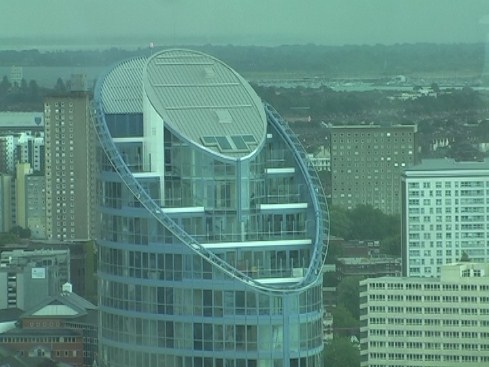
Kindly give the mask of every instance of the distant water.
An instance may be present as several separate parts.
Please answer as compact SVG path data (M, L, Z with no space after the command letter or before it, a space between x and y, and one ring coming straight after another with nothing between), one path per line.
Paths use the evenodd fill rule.
M309 80L304 80L292 78L291 79L283 78L276 79L260 78L255 76L245 77L246 79L259 85L287 88L303 87L308 88L318 88L323 86L327 86L337 91L358 91L381 90L399 91L400 90L412 90L412 86L408 85L398 86L380 86L367 83L358 82L354 83L345 83L333 82L327 79ZM57 79L61 77L65 82L70 79L72 74L86 74L88 85L93 86L98 77L109 67L99 66L84 67L78 66L67 66L63 67L57 66L52 67L40 66L38 67L23 67L23 76L26 81L34 80L41 86L51 88L55 85ZM0 80L5 76L9 77L10 71L10 67L0 67Z
M0 37L0 51L11 50L18 50L16 51L37 49L41 52L64 51L77 51L100 50L114 48L114 47L129 50L148 47L150 41L149 39L139 40L102 40L98 41L94 40L77 39L49 40L39 41L25 38L13 39L5 39Z

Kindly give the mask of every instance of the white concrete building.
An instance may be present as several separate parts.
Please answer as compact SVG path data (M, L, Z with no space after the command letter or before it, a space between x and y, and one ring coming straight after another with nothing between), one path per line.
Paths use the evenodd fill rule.
M489 159L482 162L458 162L448 159L423 160L421 164L408 168L401 177L403 276L439 276L441 265L455 262L461 259L464 252L473 262L489 262Z
M16 153L15 155L16 147L16 143L17 139L12 135L5 136L0 136L0 172L3 173L13 174L15 171Z
M37 132L33 134L29 132L22 132L9 135L0 136L0 173L15 174L16 164L19 163L29 163L36 173L42 172L44 169L44 134Z
M425 367L489 366L489 264L471 263L458 263L442 266L440 278L402 278L388 277L365 279L360 282L361 360L361 367Z
M44 169L44 134L42 133L36 136L29 133L22 133L18 139L17 144L17 160L21 163L30 163L31 166L34 172L42 172Z
M331 157L330 150L323 145L324 146L320 146L319 150L313 153L308 154L308 157L310 161L314 166L318 172L323 171L331 171Z

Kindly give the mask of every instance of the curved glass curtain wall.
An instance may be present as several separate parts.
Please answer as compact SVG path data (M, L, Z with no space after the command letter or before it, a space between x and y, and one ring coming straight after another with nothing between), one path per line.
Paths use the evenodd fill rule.
M321 366L322 320L321 276L310 287L282 293L266 292L231 276L182 243L143 206L112 167L104 152L99 148L100 171L98 183L101 231L99 240L100 324L100 355L103 363L120 366L144 365L149 366ZM316 225L311 193L294 159L291 149L270 124L266 143L259 152L249 159L238 161L225 160L188 143L166 128L164 135L165 158L164 192L160 192L160 177L151 174L141 158L143 147L140 139L142 119L138 114L102 114L113 137L131 137L122 143L116 143L118 152L139 183L158 205L162 206L175 223L220 258L251 278L263 282L291 282L304 274L310 262ZM273 204L298 204L280 208L274 208Z

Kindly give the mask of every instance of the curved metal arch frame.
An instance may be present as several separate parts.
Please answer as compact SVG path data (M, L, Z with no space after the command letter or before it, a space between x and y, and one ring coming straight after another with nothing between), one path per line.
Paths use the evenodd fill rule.
M314 169L308 159L304 149L286 123L271 106L265 105L266 114L280 133L286 140L292 149L296 160L306 178L314 206L316 221L316 235L314 249L310 264L303 279L299 282L284 286L265 285L235 268L203 246L179 226L171 217L164 213L134 177L124 162L112 138L105 121L105 115L102 100L99 98L106 74L97 84L95 91L95 98L90 107L92 122L101 145L110 162L126 186L141 203L143 207L151 213L156 220L171 232L174 236L195 253L209 261L229 276L267 294L283 294L303 291L315 285L317 280L321 275L322 267L326 257L329 226L327 205L321 184Z
M303 173L310 191L313 202L317 224L316 229L316 244L314 247L314 252L311 259L311 263L306 274L305 279L311 276L310 272L321 270L325 262L328 248L329 234L329 212L326 197L322 185L315 169L310 161L304 148L295 134L290 128L288 124L270 104L264 103L266 113L273 125L281 135L289 144L292 148L297 161Z

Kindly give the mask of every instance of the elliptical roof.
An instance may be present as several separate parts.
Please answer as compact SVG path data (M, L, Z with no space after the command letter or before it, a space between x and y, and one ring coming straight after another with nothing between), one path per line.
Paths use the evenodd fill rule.
M103 99L104 108L106 113L122 114L123 113L142 113L143 109L142 102L142 78L144 67L147 60L143 57L139 57L122 62L112 69L106 76L102 87L102 91L101 95Z

